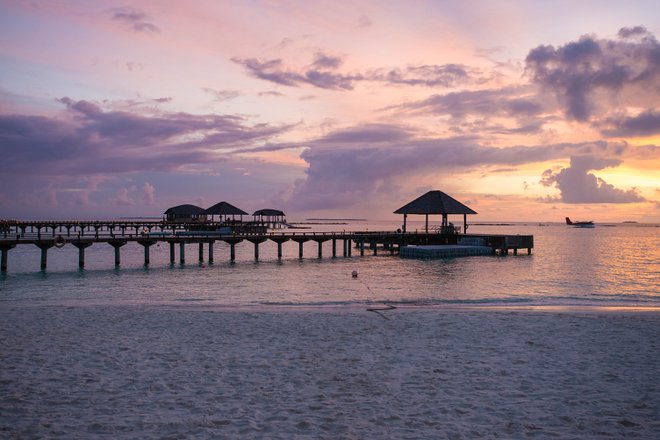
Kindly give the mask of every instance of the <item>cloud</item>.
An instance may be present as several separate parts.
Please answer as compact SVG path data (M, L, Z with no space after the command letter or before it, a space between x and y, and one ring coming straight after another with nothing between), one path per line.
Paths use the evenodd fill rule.
M365 82L375 82L396 85L401 85L435 87L451 87L477 80L481 72L458 64L409 66L405 68L375 69L362 73L343 73L337 71L343 63L343 58L317 53L312 63L305 67L299 69L286 67L282 59L274 59L262 61L255 58L232 58L233 62L243 66L251 76L281 85L293 87L310 86L324 89L341 90L353 90L358 83Z
M304 209L330 209L362 204L378 198L390 199L405 190L414 181L431 175L434 181L465 171L510 168L529 163L539 163L572 155L590 155L617 158L628 152L629 147L624 143L599 142L526 146L516 146L500 148L483 145L476 137L434 138L421 137L415 130L402 126L379 124L369 124L338 130L305 144L306 148L300 157L309 164L305 179L300 179L294 183L287 200L290 207Z
M240 96L240 92L235 90L218 90L210 88L201 88L204 92L212 96L214 101L219 102L227 101L232 100Z
M634 136L648 136L660 134L660 111L654 110L647 110L635 116L628 116L624 114L619 114L605 119L600 125L601 132L608 136L617 136L621 137Z
M487 116L525 117L540 114L543 110L541 103L525 88L508 87L500 89L488 89L469 91L462 91L445 94L437 94L421 101L404 104L398 108L402 108L451 116L458 119L473 115Z
M570 156L570 167L562 169L556 173L549 169L544 172L540 183L546 186L555 185L560 191L560 199L551 201L560 201L571 204L607 203L632 203L645 201L635 188L628 190L621 190L606 182L588 171L599 170L620 165L621 160L615 159L607 159L590 155L588 156Z
M642 27L620 29L617 40L598 39L594 36L586 35L575 41L556 48L552 46L539 46L529 52L526 58L526 69L535 83L555 94L569 119L585 122L608 111L622 96L625 104L657 102L658 96L658 80L660 76L660 45L653 35Z
M349 90L353 89L355 81L362 80L361 76L342 74L332 72L327 66L339 63L340 59L323 57L321 60L317 56L316 60L307 68L300 71L288 70L284 67L281 59L276 59L265 61L260 61L254 58L246 59L232 58L232 61L245 67L252 76L281 85L290 86L311 85L322 89Z
M227 159L233 149L258 146L289 130L288 126L277 127L266 124L249 125L245 118L237 116L207 115L196 115L185 113L154 112L149 114L124 111L105 111L99 104L82 100L77 102L65 96L59 100L69 110L56 117L13 115L0 115L0 144L5 162L13 164L11 168L4 170L3 174L81 175L85 176L97 173L121 173L150 170L155 171L172 171L191 165L218 163Z
M146 21L149 17L145 12L131 7L123 7L121 8L114 8L110 10L111 19L116 22L127 28L137 32L158 33L160 32L159 28L153 24Z
M396 68L385 71L382 69L372 72L367 78L371 81L379 81L394 84L399 84L415 86L419 85L429 87L450 87L459 85L468 82L471 78L471 74L472 70L463 65L455 64L447 64L445 65L431 65L409 66L404 69L400 69Z
M148 182L145 182L145 183L142 188L143 202L146 205L150 206L154 204L155 198L155 187Z

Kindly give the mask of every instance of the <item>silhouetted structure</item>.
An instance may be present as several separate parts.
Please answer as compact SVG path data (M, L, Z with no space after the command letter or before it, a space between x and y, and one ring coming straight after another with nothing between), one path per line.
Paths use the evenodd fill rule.
M285 223L285 215L283 211L272 209L263 209L253 212L254 221L263 224L267 227L271 227L275 228L280 226Z
M189 204L185 204L169 208L165 211L166 221L178 223L205 222L206 220L206 216L203 208Z
M454 227L449 225L447 216L450 214L462 214L464 222L463 232L467 233L467 214L477 214L475 211L441 191L437 190L433 190L428 192L397 210L393 213L404 215L403 232L406 232L407 214L414 214L425 215L426 220L425 229L428 234L428 219L429 215L442 215L441 233L455 233Z
M212 206L203 212L207 215L211 215L211 220L216 215L220 216L220 219L227 221L231 215L231 220L235 220L236 215L240 217L240 221L242 222L242 215L249 215L248 213L234 206L227 202L223 201Z

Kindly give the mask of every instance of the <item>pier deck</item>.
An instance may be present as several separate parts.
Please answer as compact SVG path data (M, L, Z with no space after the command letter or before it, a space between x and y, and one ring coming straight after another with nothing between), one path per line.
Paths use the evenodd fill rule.
M214 262L213 244L217 241L228 243L230 247L229 260L235 261L235 245L245 241L253 244L255 259L259 259L259 245L269 239L278 245L278 258L282 258L282 245L289 240L298 243L299 258L303 258L303 244L312 240L318 244L318 258L322 258L322 243L332 240L332 258L337 256L336 242L340 241L343 245L342 255L349 258L354 250L363 256L366 251L376 255L379 250L392 254L398 253L406 246L440 246L454 245L487 247L493 254L506 255L511 250L515 254L521 249L526 249L529 255L534 245L532 235L443 234L435 232L355 231L329 232L304 232L284 230L265 232L224 233L215 231L221 224L208 224L209 231L194 231L200 225L170 224L163 222L133 221L43 221L39 222L5 221L0 223L0 247L1 255L0 270L7 271L9 251L19 245L35 245L41 249L41 269L45 270L47 266L47 250L53 247L74 246L79 249L79 267L85 267L85 248L97 243L105 243L114 247L116 267L120 265L120 248L130 242L136 242L144 247L144 264L149 265L150 261L149 248L156 243L167 243L170 247L170 264L176 263L175 246L179 244L179 262L185 264L185 244L199 243L199 261L203 260L203 246L208 246L208 262Z

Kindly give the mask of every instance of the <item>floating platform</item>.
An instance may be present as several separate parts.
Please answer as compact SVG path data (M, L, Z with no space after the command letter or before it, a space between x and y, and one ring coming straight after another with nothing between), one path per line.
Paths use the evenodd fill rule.
M488 246L458 245L425 245L421 246L409 245L407 246L402 246L399 250L399 255L403 258L448 258L465 256L488 255L492 255L496 252L494 249Z

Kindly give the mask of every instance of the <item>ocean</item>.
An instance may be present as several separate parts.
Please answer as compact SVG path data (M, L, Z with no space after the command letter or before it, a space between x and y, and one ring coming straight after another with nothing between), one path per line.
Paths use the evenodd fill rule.
M198 262L198 244L186 246L186 264L177 263L169 265L169 246L162 244L151 248L151 264L147 269L143 264L143 248L135 242L121 248L121 266L115 269L113 248L105 244L95 244L86 250L86 268L78 269L78 250L70 244L49 250L47 271L39 270L40 250L35 246L21 245L9 252L8 272L0 275L0 301L5 305L61 305L200 304L231 307L336 306L383 303L415 305L528 306L660 307L660 226L653 224L600 224L592 229L573 228L561 223L494 223L471 224L470 233L534 235L535 247L530 256L524 251L515 256L477 256L442 259L403 259L381 249L376 256L367 248L363 257L354 249L350 258L341 257L341 242L337 243L337 258L332 258L331 241L323 243L323 258L318 258L317 242L305 242L303 259L298 259L298 244L290 241L283 244L283 259L277 260L277 245L272 240L261 244L259 260L255 261L253 243L243 242L236 246L236 261L229 262L229 244L217 241L214 247L214 264L208 263L208 247L204 249L205 262ZM393 230L400 226L393 222L353 221L315 222L299 232L350 230ZM422 222L412 222L408 229L423 228ZM350 275L357 270L357 279Z

